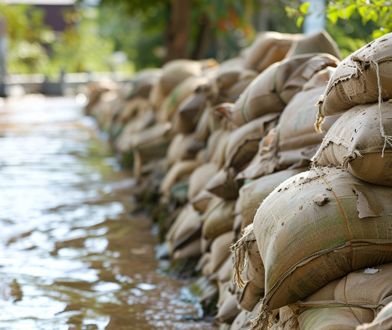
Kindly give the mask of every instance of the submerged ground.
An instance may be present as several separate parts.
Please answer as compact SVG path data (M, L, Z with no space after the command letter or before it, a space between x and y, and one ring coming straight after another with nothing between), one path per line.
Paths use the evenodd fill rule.
M135 185L129 174L120 170L108 147L98 136L93 121L83 115L81 108L73 98L44 98L38 95L4 101L0 108L0 329L210 329L208 323L191 321L201 313L184 288L185 282L172 279L162 272L154 257L154 239L151 234L151 225L145 217L130 214L135 207L132 192Z

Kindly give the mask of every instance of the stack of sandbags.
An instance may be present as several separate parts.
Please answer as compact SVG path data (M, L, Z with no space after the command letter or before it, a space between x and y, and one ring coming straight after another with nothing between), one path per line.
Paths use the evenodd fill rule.
M389 232L392 221L392 208L390 201L392 197L388 153L390 149L389 119L392 107L387 101L392 92L388 74L392 52L392 35L387 35L366 46L344 60L337 68L330 80L320 105L320 115L328 120L334 115L344 112L331 126L314 158L314 166L311 170L298 174L279 185L261 204L256 213L253 223L253 233L264 270L264 294L256 328L266 329L273 323L272 329L355 329L359 324L372 321L379 309L391 300L392 284L389 264L392 260L392 238ZM286 311L277 325L277 312L286 306L291 308L293 316L289 317ZM365 274L351 273L363 268ZM378 276L386 278L378 281Z

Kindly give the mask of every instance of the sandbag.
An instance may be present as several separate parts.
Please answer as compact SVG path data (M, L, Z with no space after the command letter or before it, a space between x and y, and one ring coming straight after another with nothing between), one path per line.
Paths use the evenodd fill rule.
M270 65L283 59L293 43L300 35L284 34L276 32L264 32L259 35L256 39L251 46L244 59L244 68L255 70L260 72L264 70L270 66Z
M228 139L230 132L224 129L221 129L216 132L220 132L220 133L214 143L214 141L209 139L208 144L208 156L207 156L209 161L213 162L220 168L224 165L225 161L225 154L228 141Z
M186 161L181 161L174 164L166 174L161 182L160 187L160 192L166 197L170 197L170 193L171 189L174 185L174 184L188 176L200 165L197 161L193 160L188 160Z
M219 305L218 312L216 318L217 321L221 323L226 323L231 324L232 322L239 313L240 311L237 305L237 302L236 295L231 293L226 289L227 293L225 294L225 298L220 306Z
M201 244L200 239L193 240L195 241L190 242L184 246L174 252L173 256L173 260L181 260L191 258L196 258L200 256L201 254Z
M200 162L200 160L196 159L196 155L204 146L204 144L197 140L195 138L192 134L190 135L176 134L171 141L167 151L166 162L168 166L170 166L177 162L184 160L189 160L194 159Z
M155 118L154 112L152 110L148 110L148 111L141 113L135 118L131 121L127 123L119 134L115 142L115 148L120 151L127 151L128 149L130 136L133 136L133 134L142 131L142 130L152 126L154 122Z
M236 202L235 213L241 215L242 223L241 227L244 228L253 222L254 217L258 208L264 199L280 184L287 179L303 171L303 169L294 169L292 170L286 170L264 176L246 184L241 188L239 192L239 196Z
M252 323L259 313L260 309L260 303L253 308L252 312L246 311L247 310L242 310L237 316L232 323L230 330L248 330L252 328Z
M170 123L164 123L160 124L157 124L139 132L134 132L128 135L125 135L125 130L122 138L118 141L117 145L117 149L121 152L125 152L137 147L141 147L141 146L150 144L154 142L161 142L170 135L171 125Z
M286 57L290 57L302 54L313 53L327 53L332 55L336 57L336 58L340 58L340 53L338 47L336 43L326 31L321 31L319 32L315 32L308 35L303 36L294 41L286 56Z
M279 142L278 146L280 151L292 150L311 145L320 144L325 134L315 130L314 123L316 121L317 113L317 109L316 104L319 97L324 92L325 86L303 91L302 91L295 95L293 98L285 108L279 120L278 128L279 136ZM337 119L338 115L330 117L323 123L322 132L327 131Z
M233 200L237 198L240 187L238 183L235 179L236 174L233 168L226 168L228 169L223 169L216 173L209 181L205 187L207 191L217 196L226 200Z
M193 76L200 76L202 72L202 63L200 62L188 60L184 60L176 60L169 62L162 67L162 75L160 79L160 86L164 95L168 95L175 87L186 79Z
M296 329L356 329L357 325L373 319L375 312L387 304L392 300L392 264L386 264L370 268L364 269L353 272L342 278L331 282L321 289L307 298L303 301L284 308L287 310L285 318L280 320L279 325L285 329L289 329L288 324L296 324Z
M342 166L348 169L351 174L360 179L371 183L392 186L392 147L390 143L390 137L383 137L382 130L386 136L392 135L392 103L383 103L380 109L378 104L357 106L346 112L339 118L326 135L318 151L313 160L316 165L331 165Z
M234 237L234 232L228 232L219 236L212 242L211 247L211 255L210 268L211 274L218 270L225 260L229 257L230 253L230 245L232 244Z
M163 122L171 120L176 113L180 105L186 98L194 93L197 88L203 85L207 82L206 78L202 77L198 77L190 77L183 81L171 91L171 92L165 99L159 111L158 116L159 120Z
M287 180L277 187L263 202L256 213L254 221L254 231L260 253L265 269L265 294L264 303L266 308L272 310L305 298L331 281L355 270L392 261L392 240L388 234L392 219L392 190L388 188L364 183L343 170L334 168L315 168L307 172L301 173Z
M388 330L392 329L392 302L385 306L371 323L365 324L362 325L357 327L356 330Z
M202 232L202 236L206 239L214 239L220 235L232 230L234 219L234 202L227 201L223 201L218 204L211 211L206 214L203 224Z
M200 191L195 197L190 200L190 201L192 205L195 210L202 214L203 213L207 210L209 204L214 197L215 199L215 196L207 191L205 190Z
M151 91L154 85L157 84L161 76L161 69L145 69L138 72L132 80L132 89L130 93L127 98L130 99L137 97L148 99Z
M392 99L392 33L389 33L371 42L350 55L340 63L330 80L324 94L320 99L320 117L327 116L346 111L356 105L376 102L380 99Z
M286 59L283 61L272 65L258 76L251 83L235 103L231 116L231 120L237 125L241 125L254 119L269 113L280 113L293 96L300 91L305 83L317 72L329 66L336 66L338 60L331 55L325 54L305 54Z
M189 179L188 200L192 200L202 191L213 176L218 172L218 166L214 163L205 163L194 170Z
M166 236L166 240L169 244L169 248L171 252L175 251L185 243L190 241L194 238L200 236L200 232L202 224L202 220L200 215L188 204L180 213L171 227L167 235Z
M254 120L232 131L228 137L228 140L225 152L225 167L232 167L238 171L244 168L244 167L253 157L257 152L259 143L262 138L268 131L268 130L276 125L278 114L269 114Z
M174 127L177 132L188 134L193 132L196 128L200 117L207 104L208 97L210 92L210 86L207 84L201 85L196 88L194 93L185 98L178 106L178 110L175 117L175 122Z

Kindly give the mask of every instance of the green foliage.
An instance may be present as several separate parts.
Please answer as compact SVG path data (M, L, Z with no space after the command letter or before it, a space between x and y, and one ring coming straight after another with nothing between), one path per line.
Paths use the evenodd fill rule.
M66 72L109 71L116 68L112 60L114 45L113 39L103 38L100 34L100 27L98 19L98 10L94 8L81 8L77 10L71 10L65 13L65 18L69 25L65 31L56 33L43 23L43 11L35 7L24 5L8 5L0 4L0 16L6 19L8 27L9 48L8 53L8 73L43 73L52 78L57 77L62 69ZM133 71L132 65L122 65L121 70Z

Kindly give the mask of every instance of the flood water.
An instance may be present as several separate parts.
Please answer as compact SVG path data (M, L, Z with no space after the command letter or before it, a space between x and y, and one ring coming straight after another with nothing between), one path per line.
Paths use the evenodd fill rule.
M185 282L170 278L160 268L154 257L155 240L151 234L151 223L143 216L130 214L135 205L132 195L134 184L129 173L120 170L107 145L99 138L93 120L83 116L81 108L73 98L57 98L47 99L40 96L30 96L19 99L7 100L0 108L0 329L202 329L211 329L208 323L189 320L199 315L200 311L184 288Z

